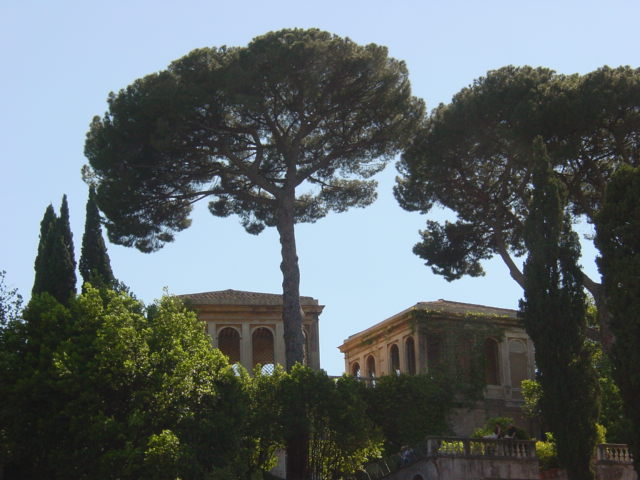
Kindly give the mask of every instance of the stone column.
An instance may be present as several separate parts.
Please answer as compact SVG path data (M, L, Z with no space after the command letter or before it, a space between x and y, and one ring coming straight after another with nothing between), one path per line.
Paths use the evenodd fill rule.
M309 354L309 366L314 369L320 369L319 337L319 322L317 316L315 316L310 329Z
M282 322L278 322L275 326L274 349L275 349L274 356L275 363L286 366L286 359L284 337L284 326Z
M252 365L252 356L251 327L248 322L243 322L241 327L242 327L240 342L240 362L250 373L253 370Z
M214 348L218 348L218 344L217 325L213 322L207 322L207 332L210 337L211 343Z

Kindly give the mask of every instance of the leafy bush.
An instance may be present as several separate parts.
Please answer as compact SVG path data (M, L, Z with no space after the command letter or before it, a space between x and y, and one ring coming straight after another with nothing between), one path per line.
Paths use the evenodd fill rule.
M538 458L541 472L542 471L560 467L558 461L555 441L551 433L546 433L547 441L536 441L536 454Z
M165 297L146 315L143 305L124 294L89 288L65 307L46 293L34 296L24 312L24 322L12 326L12 345L5 345L0 364L0 398L0 417L8 447L5 468L5 478L143 479L180 478L203 478L217 469L227 469L242 479L243 438L247 435L245 419L249 403L240 378L236 377L223 355L212 347L200 321L175 298Z
M447 422L448 415L454 406L453 394L449 384L426 375L401 375L381 376L376 382L376 387L367 389L366 394L369 415L382 430L385 438L385 450L387 454L397 453L403 445L414 445L422 442L427 435L436 435L449 433L449 426Z

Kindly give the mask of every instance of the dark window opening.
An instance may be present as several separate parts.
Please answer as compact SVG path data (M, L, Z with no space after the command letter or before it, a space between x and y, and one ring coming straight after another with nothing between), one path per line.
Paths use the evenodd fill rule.
M229 358L229 363L234 364L240 362L240 336L237 330L231 327L225 327L220 330L218 336L218 347L221 352Z

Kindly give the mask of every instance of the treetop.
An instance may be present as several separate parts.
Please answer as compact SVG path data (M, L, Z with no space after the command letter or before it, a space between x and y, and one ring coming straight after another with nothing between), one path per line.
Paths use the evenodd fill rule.
M188 227L192 202L211 196L210 212L218 216L237 214L246 230L253 234L276 224L276 213L284 203L292 203L295 222L314 222L331 211L343 211L352 206L366 206L375 199L375 181L371 180L408 141L424 116L424 102L412 96L405 63L387 56L387 48L372 44L360 46L345 38L315 29L287 29L258 36L245 47L200 48L171 63L166 70L141 78L108 99L109 111L101 118L95 117L88 134L85 149L97 187L97 203L108 219L106 224L111 241L150 251L173 239L174 233Z

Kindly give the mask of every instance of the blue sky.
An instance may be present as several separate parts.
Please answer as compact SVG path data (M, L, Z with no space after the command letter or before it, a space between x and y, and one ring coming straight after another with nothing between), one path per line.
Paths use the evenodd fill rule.
M429 109L450 100L452 95L489 70L510 64L550 67L561 73L586 73L603 65L640 67L638 28L640 1L586 1L429 1L329 0L317 1L244 1L232 2L184 0L180 2L137 0L111 2L2 0L0 7L1 76L0 83L0 269L7 270L7 281L28 298L31 289L39 223L49 202L58 209L63 193L68 195L77 254L79 258L87 190L80 177L85 133L93 116L106 111L106 97L141 76L164 68L173 60L200 46L244 46L257 35L287 27L317 27L362 43L377 43L388 47L391 56L407 62L415 95L425 99ZM330 216L312 225L299 225L297 232L301 272L301 294L316 297L326 307L321 319L321 363L330 374L341 374L344 363L336 347L347 337L420 301L444 299L516 309L521 292L499 260L486 263L486 277L449 282L431 273L411 251L426 218L400 209L391 193L396 171L392 163L379 177L379 199L373 206ZM256 237L246 234L235 218L212 218L203 203L194 210L193 227L177 235L176 241L155 254L147 254L115 245L108 245L114 271L146 303L161 296L164 287L176 295L229 288L272 293L281 292L280 255L277 235L272 229ZM583 264L596 277L592 248L585 245Z

